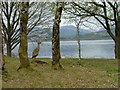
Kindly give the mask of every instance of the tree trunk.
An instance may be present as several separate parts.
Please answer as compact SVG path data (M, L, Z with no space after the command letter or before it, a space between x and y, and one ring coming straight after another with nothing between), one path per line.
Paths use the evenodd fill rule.
M55 16L53 28L52 41L52 60L53 58L52 65L53 69L61 69L62 67L59 61L60 59L60 33L59 28L60 30L60 24L61 20L62 10L63 8L61 4L62 4L64 3L57 2L57 6L55 14Z
M7 56L10 56L11 58L11 27L10 23L11 19L9 14L8 13L7 19L7 23L8 33L8 37L7 35L8 39L8 40L6 44L7 46Z
M9 42L7 45L7 56L10 56L11 58L11 46Z
M1 20L2 22L1 18L2 20L1 15L1 2L0 4L0 89L2 89L2 76L3 64L3 58L2 45L3 45L2 42L3 44L2 39L2 25Z
M120 36L118 37L116 37L116 41L115 50L115 57L116 59L120 59Z
M1 11L2 13L1 9L2 7L0 2L0 70L4 70L3 71L5 70L5 66L4 68L5 64L4 60L3 47L3 43L2 30L2 16Z
M2 47L3 43L2 45L2 34L1 21L1 10L0 13L0 70L2 70L2 64L3 60ZM0 11L1 9L1 3L0 5ZM1 75L1 74L0 73L0 75Z
M117 25L115 26L117 26L116 30L116 34L115 47L115 57L116 59L120 59L120 16L118 16Z
M27 50L28 52L28 39L27 35L28 29L27 28L28 20L28 16L29 2L22 2L21 5L20 20L20 44L18 52L19 53L20 63L20 65L21 63L20 68L25 68L29 67L30 63L29 64L28 54Z
M5 65L4 54L3 41L3 36L2 39L2 70L5 71ZM2 19L2 15L0 15L1 17ZM2 24L1 22L0 26ZM2 27L1 28L2 30Z
M77 28L77 36L78 48L78 55L80 59L81 57L81 53L80 40L80 33L79 28L80 30L79 25L78 23Z

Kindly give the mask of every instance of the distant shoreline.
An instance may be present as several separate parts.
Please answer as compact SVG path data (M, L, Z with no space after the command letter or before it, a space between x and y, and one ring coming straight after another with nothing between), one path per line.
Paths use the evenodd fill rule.
M113 39L81 39L81 40L113 40ZM60 40L60 41L77 41L77 40L71 39L71 40ZM49 42L53 40L47 40L42 42ZM32 41L29 41L29 42L32 42ZM33 42L34 42L34 41Z

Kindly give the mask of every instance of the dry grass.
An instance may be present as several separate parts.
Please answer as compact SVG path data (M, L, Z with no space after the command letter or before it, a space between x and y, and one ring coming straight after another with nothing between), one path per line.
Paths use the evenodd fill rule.
M6 57L6 68L8 72L8 75L6 79L4 75L3 76L3 87L6 88L117 88L118 83L117 68L117 60L101 60L89 59L85 59L80 61L77 59L62 59L61 62L65 70L52 70L51 65L51 59L39 59L37 60L42 60L47 62L50 64L38 64L32 63L31 66L34 70L35 71L32 71L28 69L23 69L18 72L17 69L19 66L19 60L16 58L12 58Z

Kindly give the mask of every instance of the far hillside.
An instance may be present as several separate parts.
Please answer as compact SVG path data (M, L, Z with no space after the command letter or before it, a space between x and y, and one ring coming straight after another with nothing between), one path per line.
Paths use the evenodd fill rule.
M85 29L81 28L80 30L80 34L81 40L102 40L111 39L111 38L107 32L105 31L107 30L99 29L101 30L97 30ZM75 26L71 25L67 25L65 26L61 26L60 29L60 36L61 40L76 40L77 31ZM47 30L47 32L43 31L41 31L43 30L39 28L35 28L35 30L39 30L41 32L39 33L35 33L36 35L40 35L43 37L41 38L46 37L45 41L46 40L48 41L51 40L52 34L52 31L51 33L52 30ZM46 35L45 37L45 33L47 33Z
M96 40L107 39L111 39L111 38L107 32L105 32L107 31L102 29L98 30L84 29L82 29L84 28L80 29L80 34L81 40L92 40L96 39L94 40L98 39ZM62 40L76 40L77 31L75 26L71 25L67 25L69 26L62 26L60 30L61 41Z

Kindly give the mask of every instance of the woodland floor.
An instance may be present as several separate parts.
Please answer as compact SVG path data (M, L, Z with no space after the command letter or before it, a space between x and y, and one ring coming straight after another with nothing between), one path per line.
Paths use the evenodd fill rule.
M31 68L34 70L28 69L22 69L19 71L17 71L18 68L20 64L19 65L19 60L20 59L16 58L5 57L6 66L7 74L4 73L3 75L2 86L4 88L117 88L118 86L118 69L117 60L107 59L84 59L80 60L76 59L61 59L60 61L64 68L64 70L54 70L51 68L51 64L52 60L50 59L44 59L46 58L41 59L37 58L36 60L39 60L47 62L49 64L41 64L31 63Z

